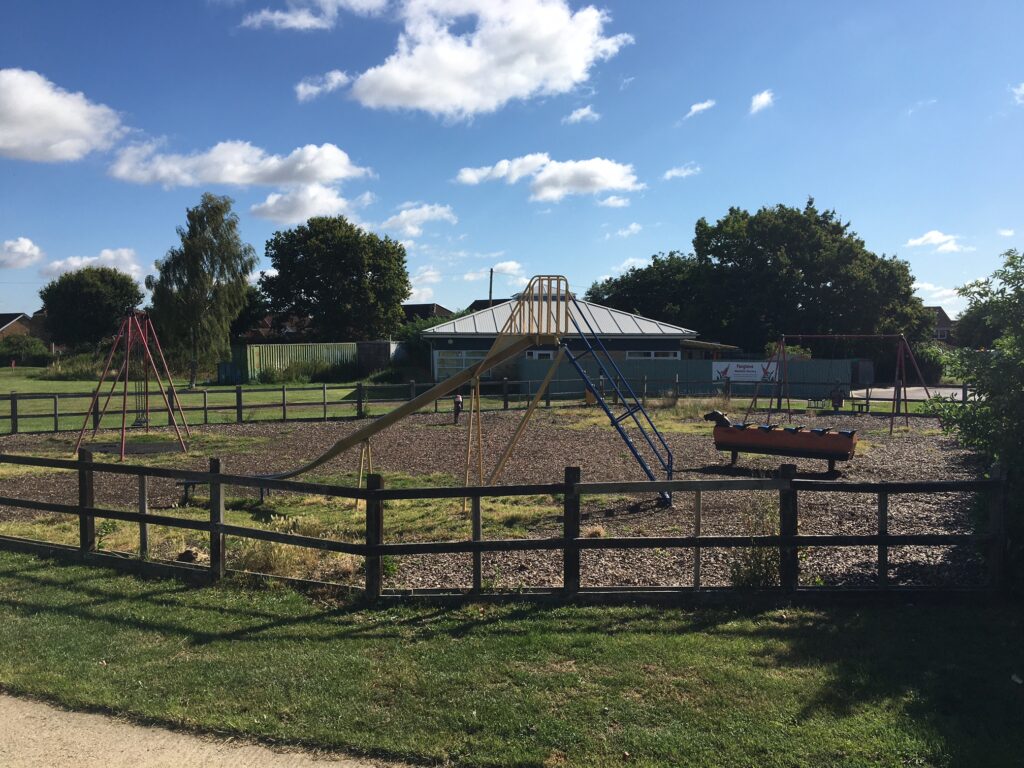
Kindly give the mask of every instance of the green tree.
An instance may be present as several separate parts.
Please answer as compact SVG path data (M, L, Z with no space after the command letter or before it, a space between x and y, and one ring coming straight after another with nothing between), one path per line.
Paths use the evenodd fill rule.
M1009 485L1007 530L1010 543L1010 574L1017 588L1024 588L1024 480L1019 469L1024 463L1024 442L1020 439L1024 426L1024 331L1024 255L1014 249L1003 253L1003 265L989 278L968 284L958 291L969 300L968 310L982 313L988 327L1002 329L988 350L960 348L949 353L945 369L969 384L977 395L965 403L936 399L931 402L931 409L939 418L944 430L956 434L962 444L978 451L988 459L999 462L1006 471Z
M269 300L259 287L251 284L247 286L243 307L231 325L230 334L233 339L244 335L264 319L270 311L270 305Z
M55 342L72 346L98 344L102 339L115 333L122 318L141 303L144 295L135 280L127 274L108 267L86 267L81 269L63 274L46 284L39 292L46 315L46 329Z
M978 301L968 306L957 318L954 336L954 341L957 346L963 346L975 349L986 349L991 348L996 339L1000 337L1005 329L998 324L1002 322L1001 312L995 311L985 301Z
M181 244L169 250L165 258L157 263L158 276L148 276L146 284L152 291L153 318L166 342L172 349L187 350L189 358L189 387L195 387L200 363L212 364L229 352L229 327L244 306L249 276L257 264L254 249L242 241L238 231L238 216L232 212L231 198L204 193L199 205L186 211L186 226L176 228Z
M269 298L274 311L311 319L316 336L323 340L348 341L388 338L397 331L403 320L402 303L411 293L404 247L397 241L368 232L339 217L312 217L306 224L275 233L266 245L266 256L277 273L264 273L259 284Z
M12 335L0 341L0 363L5 365L12 359L19 365L37 366L49 364L52 358L50 351L45 342L38 338L28 335Z
M656 256L650 266L632 269L621 276L594 285L587 294L592 300L697 330L708 339L734 344L748 350L760 350L784 333L857 334L905 332L912 341L927 340L933 319L913 294L913 278L905 261L874 254L834 211L819 211L810 199L802 210L782 205L763 208L753 214L735 207L713 225L703 218L696 223L691 256L677 252ZM809 344L817 357L833 355L832 345ZM852 345L844 347L844 354L867 354L871 348L858 349Z

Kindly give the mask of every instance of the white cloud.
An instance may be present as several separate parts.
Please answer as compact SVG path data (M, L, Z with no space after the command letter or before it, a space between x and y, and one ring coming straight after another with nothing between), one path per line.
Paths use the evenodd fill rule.
M39 272L45 277L55 277L61 274L87 267L109 267L125 273L140 282L143 277L143 268L138 264L136 252L130 248L117 248L115 249L102 249L97 256L86 257L74 256L61 260L52 261L42 267Z
M913 289L921 294L926 301L948 301L958 296L958 291L954 288L943 287L929 282L919 281L913 284Z
M27 237L19 237L13 240L4 241L0 250L0 268L6 268L15 269L29 266L41 260L45 256L40 247Z
M371 15L382 12L388 4L388 0L290 0L287 10L263 9L245 16L241 24L245 28L257 29L266 26L279 29L303 31L332 29L335 25L340 11L345 10L364 15Z
M774 95L772 89L767 89L754 95L751 99L750 110L750 114L755 114L773 105L774 101Z
M975 250L974 248L962 245L959 241L960 236L956 235L949 235L937 230L930 230L923 235L917 238L911 238L906 242L905 247L935 246L935 252L940 253L946 253L967 252Z
M532 175L551 161L547 153L534 153L510 160L504 159L493 165L474 168L461 168L456 178L459 183L475 185L485 181L504 179L507 183L512 184L525 176Z
M325 93L330 93L343 87L350 82L349 76L341 70L332 70L324 74L305 78L295 85L296 96L299 102L309 101Z
M109 171L114 178L139 183L160 183L166 188L212 184L251 185L321 184L369 175L370 169L356 166L344 151L333 144L307 145L297 148L286 156L268 154L265 150L243 141L224 141L205 151L188 154L157 154L157 144L153 142L129 146L120 151Z
M627 226L616 231L616 236L623 238L631 237L642 231L643 227L639 223L633 222ZM606 233L605 239L610 239L611 235Z
M1003 237L1011 237L1015 235L1015 230L1010 228L1002 228L998 230L998 234Z
M432 300L434 296L434 292L431 286L442 282L442 274L432 266L422 266L410 277L412 284L412 291L409 298L410 302L428 302Z
M511 285L520 286L524 285L528 282L528 278L525 274L524 267L520 262L513 260L507 260L496 263L490 268L494 270L495 275L499 275L505 277L505 282ZM465 281L474 281L486 279L489 275L489 269L485 268L466 273L463 277Z
M125 131L117 113L107 106L90 102L82 92L72 93L59 87L37 72L14 68L0 70L0 155L30 161L53 162L78 160L92 152L109 148Z
M627 89L635 79L634 75L629 77L624 77L620 82L620 91Z
M1024 105L1024 82L1021 82L1020 84L1010 89L1014 97L1016 104L1020 105Z
M575 161L552 161L546 153L536 153L509 160L502 160L492 166L461 169L455 179L461 183L474 185L485 181L502 179L511 184L526 176L531 175L531 200L556 202L571 194L593 194L613 190L635 191L645 187L637 181L632 165L624 164L598 157Z
M459 221L450 206L433 204L405 204L398 213L384 221L381 226L385 229L396 230L407 236L413 237L421 235L425 223L432 221L445 221L455 225Z
M928 99L920 100L916 102L907 109L906 113L908 117L921 110L937 104L937 99L933 98Z
M589 79L591 68L599 61L610 58L633 40L629 34L603 35L608 14L590 5L573 12L566 0L407 0L397 10L404 25L394 52L384 62L364 72L355 79L351 92L360 103L371 108L416 109L455 120L468 119L473 115L494 112L512 100L567 93Z
M575 124L583 122L595 122L599 120L601 115L593 110L592 105L587 105L577 109L562 119L562 124Z
M630 199L622 196L611 195L596 202L598 205L603 207L618 208L628 207L630 204Z
M700 166L693 162L689 162L681 166L671 168L663 174L663 180L669 180L679 178L685 178L699 174L702 170Z
M253 205L250 210L255 216L273 221L280 224L293 224L303 222L314 216L332 216L344 214L351 218L352 202L340 195L337 189L317 183L294 185L284 192L269 194L263 203Z
M630 257L614 268L613 271L620 274L634 268L642 268L650 265L651 261L650 257L646 258Z
M688 119L694 116L710 109L716 105L716 101L712 99L708 99L691 105L689 111L683 119Z

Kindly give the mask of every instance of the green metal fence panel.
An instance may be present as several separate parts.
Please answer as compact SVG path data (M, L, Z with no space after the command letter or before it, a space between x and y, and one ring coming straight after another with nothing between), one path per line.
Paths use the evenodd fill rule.
M245 377L248 382L258 381L264 371L284 369L294 363L304 363L330 366L355 364L357 359L357 344L353 342L342 342L338 343L309 343L245 345L245 362L246 366Z

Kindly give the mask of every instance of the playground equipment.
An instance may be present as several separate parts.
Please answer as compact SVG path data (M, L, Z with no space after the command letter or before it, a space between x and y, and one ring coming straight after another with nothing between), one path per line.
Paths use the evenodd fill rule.
M828 472L835 472L835 461L847 461L853 458L857 442L856 430L843 430L835 431L831 428L806 429L802 426L781 427L774 424L760 425L748 423L732 423L725 413L714 411L703 416L705 420L715 422L713 433L716 450L731 452L731 464L736 465L739 452L753 453L828 460Z
M668 445L570 291L565 276L542 275L533 277L515 301L507 303L512 311L483 360L465 369L340 440L322 455L295 469L273 475L275 479L293 477L320 466L356 446L367 446L372 437L403 419L468 384L472 387L468 403L465 480L469 486L474 462L477 485L496 482L562 361L567 359L577 372L590 396L603 410L648 479L657 481L659 470L667 480L672 478L673 458ZM507 444L486 477L484 467L480 378L487 372L534 347L557 347L552 364ZM581 361L588 357L592 357L613 401L611 405L585 370ZM639 440L631 436L624 425L632 423ZM671 494L661 493L662 501L671 503Z
M930 393L911 348L903 333L898 334L784 334L780 339L770 360L776 364L776 369L779 373L776 377L774 389L769 397L769 408L765 424L769 424L774 410L782 411L782 401L785 397L788 421L792 422L792 412L790 392L789 361L787 351L787 342L792 341L819 340L896 340L896 360L892 401L892 407L890 413L890 434L893 433L894 424L902 406L906 425L909 426L909 407L907 393L907 358L911 361L919 383L930 399ZM744 419L748 421L752 412L757 406L760 383L758 383ZM867 404L870 413L870 397Z
M129 408L129 379L135 377L132 427L145 427L148 433L150 422L150 372L163 401L169 424L173 427L182 451L187 451L178 422L179 417L187 435L191 434L181 406L157 335L150 318L145 312L132 311L122 320L74 447L74 453L78 452L92 417L93 422L92 437L95 437L120 381L122 385L121 401L120 460L125 459ZM102 407L97 410L100 394L115 362L117 367ZM154 349L159 357L159 368L153 354ZM162 377L168 383L166 392L162 381Z

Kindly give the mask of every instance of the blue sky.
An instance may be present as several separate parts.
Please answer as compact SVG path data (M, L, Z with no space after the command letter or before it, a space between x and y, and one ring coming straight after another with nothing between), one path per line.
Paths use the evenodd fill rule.
M497 268L495 294L506 295L532 273L563 273L577 290L668 249L689 251L696 219L722 217L730 206L802 205L809 195L850 222L872 250L909 259L925 302L960 309L952 288L993 271L1001 252L1024 241L1024 62L1019 55L1024 4L1017 2L610 2L591 5L573 0L184 0L173 3L4 1L0 16L0 311L35 311L38 289L54 274L87 263L111 264L142 278L176 240L175 228L205 190L234 197L243 236L260 254L269 235L315 214L343 213L368 228L406 242L416 299L460 307L487 293L486 269Z

